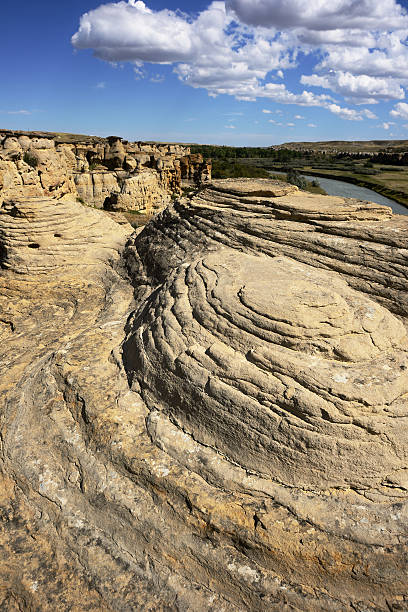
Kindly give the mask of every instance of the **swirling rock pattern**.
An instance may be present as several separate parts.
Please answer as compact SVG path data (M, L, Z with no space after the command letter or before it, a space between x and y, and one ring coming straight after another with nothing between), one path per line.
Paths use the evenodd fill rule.
M127 354L134 356L128 363L147 392L151 406L159 405L180 420L183 427L197 439L215 448L243 467L290 485L315 488L342 487L359 488L381 483L391 472L405 468L408 456L408 433L406 420L396 418L406 406L404 398L408 392L408 338L403 324L385 309L349 287L337 274L319 270L284 257L255 256L224 249L187 265L181 265L152 297L135 321L135 331L126 345Z
M276 181L215 181L189 199L180 199L150 222L140 234L129 236L130 228L71 201L29 200L12 203L0 213L2 277L0 328L2 348L0 467L0 547L0 609L13 610L311 611L407 611L408 451L407 218L392 215L389 209L367 202L309 195Z

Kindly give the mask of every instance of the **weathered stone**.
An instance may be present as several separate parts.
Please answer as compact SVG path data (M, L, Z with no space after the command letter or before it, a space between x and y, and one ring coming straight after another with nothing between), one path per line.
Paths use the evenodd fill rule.
M124 167L127 171L132 172L137 169L138 165L138 163L134 157L127 155L124 161Z
M199 183L211 181L211 161L204 161L201 154L194 154L181 157L180 160L181 177L184 181Z
M103 208L104 204L115 192L119 192L120 188L118 182L116 174L114 173L103 171L96 171L94 172L90 172L78 173L74 175L74 179L78 195L85 203L98 208Z
M285 186L271 181L216 181L190 199L177 200L130 238L130 227L69 198L17 200L0 208L0 338L0 514L4 528L0 532L0 607L5 609L64 610L296 611L407 610L408 465L407 218L392 215L390 209L368 202L285 192Z
M105 160L109 165L108 167L111 169L121 168L126 156L126 152L124 147L120 139L111 139L113 140L109 143L109 147L105 151Z
M106 203L105 208L112 210L130 210L153 209L156 207L161 208L164 203L169 203L170 197L164 188L163 189L159 181L159 177L157 173L153 171L146 170L130 177L118 181L121 190L112 195Z
M99 139L77 142L63 142L45 137L46 133L23 133L3 130L0 134L0 162L13 162L17 168L6 172L15 175L15 169L21 175L10 181L4 178L3 183L8 183L7 191L0 192L0 200L16 197L51 196L59 198L71 193L89 205L100 208L111 201L113 206L124 210L129 205L129 210L148 209L148 211L162 209L166 206L172 194L181 194L181 177L180 164L176 156L185 156L185 163L189 164L189 149L181 146L155 145L143 143L128 143L119 138ZM199 182L208 175L206 169L208 164L196 165L190 174ZM139 179L133 178L140 173ZM148 168L151 175L146 174Z
M18 139L19 144L21 148L25 151L29 149L31 145L31 138L30 138L27 136L19 136Z
M31 139L30 148L35 149L51 149L55 148L55 145L53 140L52 139L42 138L35 138L35 137Z
M15 163L0 160L0 204L5 201L18 197L30 197L42 195L43 191L39 178L38 173L33 170L29 165L22 162Z
M21 155L22 149L19 142L17 138L13 137L9 137L4 140L2 145L3 149L3 157L6 159L20 159Z

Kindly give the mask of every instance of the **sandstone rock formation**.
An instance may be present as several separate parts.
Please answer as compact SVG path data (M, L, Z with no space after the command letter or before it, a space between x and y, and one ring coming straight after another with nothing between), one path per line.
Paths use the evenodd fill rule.
M211 178L211 163L205 163L200 155L190 155L190 148L177 145L156 145L145 143L129 143L117 137L102 138L92 137L80 140L44 133L28 133L8 131L0 131L0 203L23 197L50 196L59 198L71 193L90 206L115 210L155 210L164 208L170 201L172 195L181 193L182 179L198 184Z
M406 217L393 216L389 208L367 202L307 194L277 181L214 181L191 198L175 201L139 232L130 236L130 228L69 198L17 200L0 209L1 305L0 514L3 527L0 531L0 609L37 610L322 611L404 611L408 609L407 553L408 483L408 378Z

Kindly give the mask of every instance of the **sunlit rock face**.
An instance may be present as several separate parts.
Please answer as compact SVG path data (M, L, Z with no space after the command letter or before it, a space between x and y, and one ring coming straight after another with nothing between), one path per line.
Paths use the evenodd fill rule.
M16 132L9 130L0 130L0 203L35 197L62 198L68 194L90 206L112 210L129 211L146 210L156 212L166 207L172 195L181 193L182 180L190 181L192 185L207 181L211 178L211 161L204 162L202 155L191 155L189 148L181 145L149 144L141 142L130 143L117 137L103 138L35 132Z
M364 487L381 483L391 472L405 468L408 448L407 423L397 417L407 407L404 397L408 392L408 344L405 327L395 316L363 294L349 288L347 282L336 273L324 271L282 256L256 256L224 248L189 264L181 264L153 295L134 322L134 332L128 342L131 364L151 406L158 406L176 419L196 439L215 448L244 468L290 485L323 489L330 487Z
M134 319L132 333L126 344L127 365L143 389L149 405L158 406L198 440L214 448L245 469L289 485L317 489L379 486L406 466L408 449L407 424L405 417L408 388L408 338L403 322L364 291L351 288L345 275L313 261L313 243L319 230L318 218L348 218L351 228L366 218L375 223L389 219L389 210L369 203L346 202L341 198L314 198L295 190L289 197L282 188L267 181L214 181L213 186L197 195L190 204L179 204L155 223L161 228L159 244L153 245L159 256L151 268L164 279ZM310 234L313 240L305 263L305 248L297 254L284 243L304 243ZM343 261L348 259L345 239L330 236L327 253L338 249L338 240L344 243ZM139 239L147 258L151 256L149 237ZM288 218L302 216L305 223L273 220L284 215ZM365 260L356 261L364 278ZM235 224L228 223L234 204ZM265 215L268 225L259 230ZM166 261L161 260L164 252L171 253Z
M160 610L228 612L400 611L407 609L408 475L407 219L373 203L311 195L275 181L214 181L189 199L177 200L134 235L131 227L77 202L73 196L16 198L0 207L0 522L0 585L0 610Z

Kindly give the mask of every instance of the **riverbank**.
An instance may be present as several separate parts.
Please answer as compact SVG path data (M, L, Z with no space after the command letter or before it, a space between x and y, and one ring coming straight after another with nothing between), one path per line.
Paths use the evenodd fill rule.
M393 200L366 187L359 186L349 182L343 181L326 176L314 177L308 174L301 174L307 181L318 180L320 185L328 195L338 196L346 198L353 198L366 201L371 201L391 208L395 214L404 215L408 215L408 208L405 206ZM285 174L282 171L270 171L271 178L277 178Z
M317 177L343 181L360 187L369 189L400 204L408 210L408 194L391 188L377 182L367 177L353 176L349 174L336 171L327 171L321 170L317 171L309 167L303 167L298 169L302 174L306 174Z

